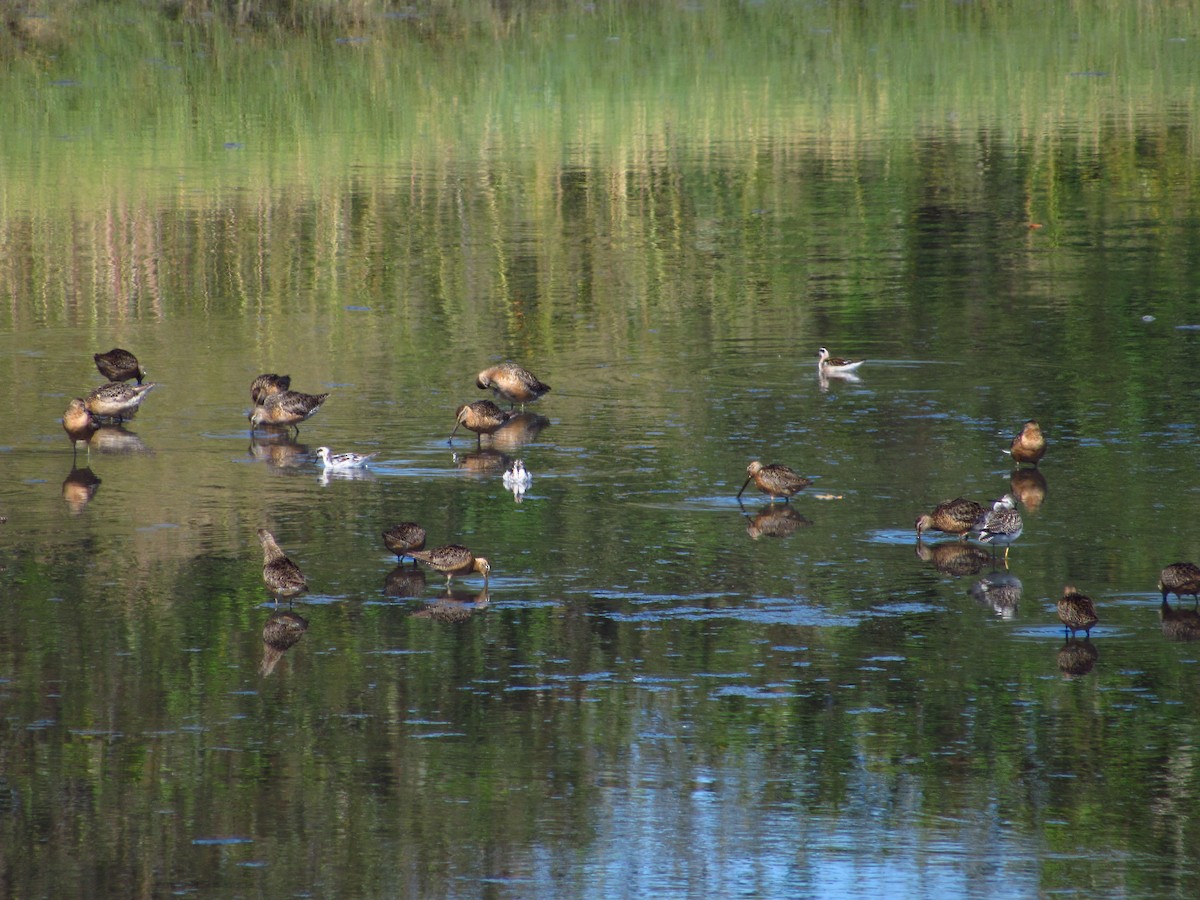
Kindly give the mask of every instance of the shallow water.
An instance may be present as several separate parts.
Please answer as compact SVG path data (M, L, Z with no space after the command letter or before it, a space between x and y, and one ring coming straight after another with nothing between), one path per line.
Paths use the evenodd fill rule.
M500 151L479 165L452 153L441 168L353 169L331 187L164 196L105 216L19 206L6 212L3 296L0 480L1 699L0 880L20 895L66 895L94 883L115 894L458 896L1028 896L1034 893L1189 896L1196 890L1198 645L1166 636L1155 582L1164 564L1197 557L1195 309L1187 248L1198 242L1191 156L1149 155L1139 165L1174 197L1164 205L1076 131L1062 130L1055 171L1029 182L1025 155L1048 159L1020 136L928 132L875 133L847 158L812 133L771 144L682 130L675 155L545 174ZM136 419L72 455L57 419L69 400L101 383L89 355L119 345L135 351L157 384ZM954 495L989 501L1013 490L1026 524L1007 561L969 543L914 540L913 519ZM457 404L482 398L474 374L502 358L518 358L554 389L496 438L449 437ZM288 650L264 646L262 628L279 611L262 586L258 527L270 528L311 585L293 606L308 628ZM423 523L431 545L460 541L491 561L492 577L445 580L388 554L379 533L402 519ZM333 395L297 436L248 430L249 382L261 371L290 372L296 389ZM740 489L750 459L788 464L815 482L786 505ZM1067 582L1095 598L1101 621L1088 640L1065 641L1053 605ZM1039 469L1015 469L1002 450L1032 416L1051 442ZM314 456L318 446L380 454L360 476L322 475ZM856 379L818 379L816 351L869 357ZM534 476L519 503L500 478L518 456ZM1186 117L1136 123L1167 143Z

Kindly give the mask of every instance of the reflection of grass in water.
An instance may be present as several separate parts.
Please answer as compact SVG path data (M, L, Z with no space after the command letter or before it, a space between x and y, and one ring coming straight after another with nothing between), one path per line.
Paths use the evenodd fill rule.
M0 138L7 171L39 172L32 189L43 202L59 202L64 179L76 183L70 195L108 197L114 189L171 190L227 186L280 187L345 177L351 166L440 170L452 159L509 157L533 172L577 165L605 167L615 180L663 164L681 145L707 151L733 141L746 148L746 175L755 178L759 151L773 156L797 139L830 159L854 159L867 143L898 134L970 133L995 126L1012 138L1048 135L1061 123L1115 121L1181 106L1190 118L1197 63L1174 38L1195 32L1200 14L1188 6L1150 10L1123 2L1096 2L1085 12L1060 4L1020 3L985 10L948 1L861 11L850 5L798 13L792 3L742 7L711 2L691 11L635 3L584 11L544 5L507 18L484 4L433 3L414 18L385 15L384 3L344 4L346 22L330 21L324 4L301 4L293 17L267 16L273 4L254 4L256 29L223 26L204 3L185 4L176 18L131 5L57 4L45 18L21 17L8 5L14 33L0 49L10 59L0 112L7 125ZM105 162L106 180L79 158Z

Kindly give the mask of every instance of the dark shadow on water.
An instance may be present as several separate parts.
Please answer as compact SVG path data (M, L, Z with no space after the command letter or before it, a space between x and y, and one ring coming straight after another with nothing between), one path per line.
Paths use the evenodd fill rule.
M62 497L69 507L72 513L77 515L82 512L95 495L102 480L88 467L80 469L72 468L62 485Z
M918 559L932 564L937 571L953 577L959 577L975 575L991 564L991 554L977 546L966 542L956 541L928 542L919 539L916 544L915 553Z
M1160 613L1162 635L1170 641L1189 642L1200 639L1200 612L1172 608L1165 597L1161 602Z
M1091 672L1098 658L1098 650L1089 639L1067 638L1061 648L1057 650L1056 661L1059 669L1066 677L1077 677L1085 675Z
M279 610L271 613L265 623L262 631L263 647L263 654L259 669L260 674L265 677L271 675L286 652L298 643L309 628L308 620L292 610Z
M1010 480L1011 492L1028 512L1035 513L1041 506L1046 496L1048 488L1046 478L1038 468L1017 468L1011 473Z
M785 537L791 535L799 528L811 526L813 523L794 509L790 504L763 506L756 514L745 513L747 535L756 540L761 537Z
M386 576L382 592L388 597L401 598L419 597L425 590L427 579L425 570L415 567L415 560L413 567L399 565Z
M425 619L452 624L465 622L477 613L487 608L490 601L489 591L485 588L476 595L466 591L449 590L433 602L413 612L409 618Z
M989 606L1001 617L1007 619L1013 618L1016 614L1023 588L1022 583L1014 574L1006 572L994 572L976 581L969 590L969 594L979 603Z

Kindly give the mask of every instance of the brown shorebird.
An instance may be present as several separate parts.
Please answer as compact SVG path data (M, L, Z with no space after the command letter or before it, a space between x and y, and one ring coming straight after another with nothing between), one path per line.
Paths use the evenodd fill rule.
M95 432L101 427L99 423L87 408L83 400L75 397L70 403L62 418L62 424L72 444L73 454L77 449L77 443L81 441L87 443ZM90 456L90 444L87 450Z
M1077 630L1084 630L1086 636L1090 637L1090 629L1097 624L1098 619L1093 601L1088 597L1077 592L1074 586L1068 584L1064 589L1063 595L1057 602L1057 613L1060 620L1073 638Z
M819 358L818 365L819 373L827 375L843 374L852 372L864 363L866 359L853 360L836 357L831 357L829 352L825 347L820 347L818 353Z
M263 404L266 398L274 394L286 392L290 387L290 376L271 373L265 373L257 376L252 383L250 391L252 402L257 406Z
M1021 536L1023 524L1020 514L1015 510L1015 500L1009 493L994 502L992 509L986 511L971 529L978 531L977 540L995 547L1004 546L1004 559L1007 560L1010 546Z
M931 513L919 516L915 522L916 535L919 541L924 531L931 529L958 536L963 539L985 513L984 507L976 502L959 497L938 504Z
M88 394L84 401L86 408L95 416L101 419L110 419L118 422L132 418L149 391L156 386L153 382L134 386L118 382L110 382L97 388Z
M287 557L277 543L271 532L264 528L259 528L257 534L264 553L263 578L267 588L276 602L285 598L290 601L307 589L306 581L298 566Z
M1024 424L1020 433L1013 438L1009 452L1015 462L1037 464L1046 452L1046 442L1037 421L1031 419Z
M1167 566L1162 570L1158 586L1165 603L1169 594L1173 593L1181 600L1184 594L1192 595L1195 601L1200 605L1200 567L1190 562L1178 562Z
M415 522L401 522L382 533L383 542L388 550L396 555L398 562L402 562L404 557L414 550L421 550L425 547L426 537L426 530ZM414 568L416 563L414 559Z
M249 418L253 429L260 425L278 425L294 428L297 435L299 434L299 424L314 415L330 395L326 393L317 395L312 395L288 390L283 392L268 395L261 404L255 407Z
M447 442L451 444L459 425L477 434L477 445L481 442L482 435L486 434L491 435L502 427L513 414L500 408L490 400L483 400L459 406L456 412L456 424Z
M506 362L481 371L477 376L477 388L485 390L490 388L498 399L502 398L510 404L510 408L516 404L524 405L536 400L552 389L527 370L513 362Z
M490 570L490 563L484 558L475 556L467 548L460 545L451 544L428 550L419 550L409 551L408 555L447 575L447 588L455 575L464 575L474 572L483 575L486 587Z
M124 382L135 378L140 386L147 375L132 352L119 348L115 348L103 354L97 353L92 356L99 372L111 382Z
M760 491L768 495L773 503L778 496L786 500L796 493L812 484L811 480L798 474L789 467L779 464L764 465L756 459L747 466L747 478L737 496L739 500L747 485L753 480Z

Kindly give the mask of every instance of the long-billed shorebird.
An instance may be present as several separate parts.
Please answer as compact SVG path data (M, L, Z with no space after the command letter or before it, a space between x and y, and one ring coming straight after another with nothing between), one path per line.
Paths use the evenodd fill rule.
M1024 423L1021 431L1013 439L1008 452L1016 463L1029 463L1036 465L1046 452L1046 442L1037 421L1032 419Z
M257 533L264 555L263 579L268 590L277 602L282 599L291 600L306 590L307 586L305 578L298 566L285 555L271 532L264 528L259 528Z
M257 376L252 383L250 391L252 401L256 406L261 405L265 402L266 398L274 394L286 392L290 388L291 376L272 373L265 373Z
M329 393L313 395L289 390L267 396L262 403L254 408L249 417L253 429L260 425L278 425L294 428L297 435L299 434L299 424L314 415L330 395Z
M438 571L447 575L447 588L455 575L465 575L475 571L483 576L486 586L490 571L490 565L487 559L475 556L466 547L452 543L431 550L409 551L408 555Z
M480 444L482 435L486 434L491 435L502 427L514 415L509 411L502 410L490 400L483 400L459 406L456 411L456 424L447 442L451 444L459 425L477 434L477 445Z
M963 540L984 514L985 510L980 503L959 497L939 504L930 513L919 516L914 523L918 541L926 530L934 530L958 536Z
M491 389L498 399L503 398L512 406L518 404L522 406L536 400L551 390L550 386L542 382L528 370L513 362L507 362L485 369L478 374L476 383L479 389Z
M1066 585L1063 592L1063 596L1058 600L1056 606L1058 617L1073 638L1077 630L1084 630L1086 636L1090 637L1090 629L1097 624L1098 619L1093 601L1088 597L1077 592L1076 588L1071 585Z
M132 418L149 391L155 387L154 383L130 385L119 382L109 382L95 389L87 395L84 401L86 408L95 416L102 419L111 419L119 422Z
M94 416L87 408L83 399L75 397L70 403L62 418L62 425L72 445L73 453L77 450L77 443L81 441L87 443L93 435L101 426ZM90 443L87 450L90 457Z
M140 386L147 374L136 358L130 351L120 348L114 348L106 353L93 354L93 358L99 372L111 382L123 382L134 378Z
M1200 567L1190 562L1178 562L1167 566L1161 572L1158 587L1165 603L1169 594L1174 593L1181 601L1183 594L1191 595L1200 606Z
M381 533L383 541L388 550L396 555L398 562L402 562L405 556L409 555L410 551L421 550L425 547L426 539L426 530L414 522L402 522Z
M778 464L764 465L756 459L747 466L747 478L737 495L739 500L746 487L753 480L759 490L769 496L773 503L778 496L785 500L812 484L811 480L797 473L786 465Z

